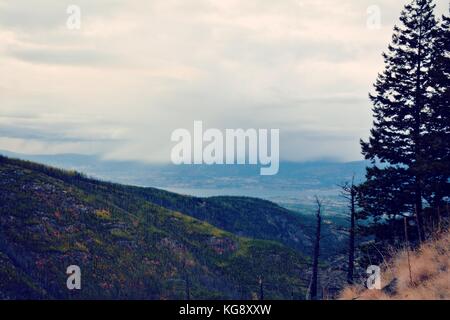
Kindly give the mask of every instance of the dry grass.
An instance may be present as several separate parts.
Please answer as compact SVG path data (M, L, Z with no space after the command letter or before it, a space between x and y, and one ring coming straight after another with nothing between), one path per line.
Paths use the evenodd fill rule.
M360 286L353 286L345 288L340 294L339 299L348 300L353 300L357 299L364 300L450 300L450 232L446 232L439 239L423 244L417 251L409 252L409 259L410 263L408 263L408 255L406 250L399 251L389 265L383 268L382 277L382 290L369 290ZM385 287L391 283L395 282L394 290L390 292Z

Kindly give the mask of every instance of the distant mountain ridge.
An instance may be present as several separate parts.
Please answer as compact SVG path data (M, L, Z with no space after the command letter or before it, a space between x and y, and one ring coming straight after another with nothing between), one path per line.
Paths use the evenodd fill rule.
M351 179L354 174L357 179L363 179L365 174L365 167L370 163L364 160L349 162L325 161L299 162L281 162L279 174L272 176L259 176L259 166L253 165L190 165L152 164L135 161L115 160L107 160L95 155L67 154L45 155L29 155L0 150L0 154L15 158L33 161L65 169L72 169L100 178L122 183L129 183L135 185L161 187L197 187L207 188L210 186L216 188L228 188L232 186L240 188L255 182L262 186L272 185L275 181L278 187L294 187L299 190L313 186L319 188L335 187L336 181Z
M340 196L339 185L351 180L354 175L357 182L364 180L367 161L359 161L344 163L339 162L323 161L299 163L289 162L281 162L279 174L272 176L259 176L259 166L241 165L184 165L178 166L170 164L150 164L133 161L120 161L104 160L94 155L63 154L59 155L26 155L0 151L5 155L16 158L34 161L65 169L73 169L99 179L131 185L153 187L183 194L202 197L211 196L246 196L266 199L286 207L307 214L315 211L314 195L318 195L326 201L325 215L340 216L346 208L346 204Z

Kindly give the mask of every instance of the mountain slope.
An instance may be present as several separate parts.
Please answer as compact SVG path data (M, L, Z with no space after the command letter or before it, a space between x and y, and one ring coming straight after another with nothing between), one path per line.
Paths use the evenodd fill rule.
M295 163L291 162L280 162L280 170L278 174L273 176L259 176L259 165L227 165L223 166L158 164L135 161L117 160L106 159L96 155L65 154L39 155L21 154L0 150L0 154L13 158L28 160L60 168L82 172L101 180L112 181L128 185L153 187L179 193L201 197L220 196L224 195L233 196L246 196L266 199L298 212L308 217L315 211L315 195L321 197L326 205L324 215L334 219L347 210L347 203L340 195L340 188L337 186L350 181L355 177L355 183L364 179L366 166L371 164L366 161L358 161L345 163L328 161L319 161Z
M365 167L371 163L365 160L350 162L323 161L303 162L281 162L279 174L272 176L259 176L259 165L229 165L225 166L195 165L153 164L136 161L114 160L108 160L95 155L69 154L37 155L16 153L0 149L0 154L13 158L17 158L36 162L64 169L72 169L89 174L101 179L105 179L131 185L155 186L159 188L220 189L234 188L245 192L256 186L261 192L269 190L273 193L280 190L287 191L291 190L302 191L336 188L336 185L351 180L354 174L357 180L365 178Z
M109 180L134 184L155 185L163 185L170 182L172 186L187 184L191 186L199 184L204 187L208 184L219 185L233 185L237 184L244 194L249 190L243 185L251 184L255 190L262 190L256 196L267 197L263 190L270 190L270 194L276 194L279 190L296 189L295 193L289 192L296 199L312 197L312 190L304 190L306 186L317 188L333 187L351 177L365 168L364 161L351 163L329 163L325 162L309 163L283 163L283 169L276 178L272 177L268 180L259 176L257 168L247 168L240 166L225 168L206 166L193 166L155 165L132 162L109 161L92 156L70 154L64 155L26 155L0 151L9 156L43 163L64 168L75 168L92 174L96 177L105 177ZM104 184L109 193L113 190L122 193L126 193L172 210L179 211L209 223L221 229L243 236L280 242L303 253L311 254L315 228L315 204L302 206L283 204L294 210L289 210L272 202L256 198L236 196L199 197L183 195L155 188L130 186L114 183L95 181L95 184ZM329 197L325 196L322 255L326 259L347 249L341 245L345 242L345 234L337 229L348 224L342 213L347 207L346 202L340 210ZM80 189L90 188L90 179L85 178L74 181ZM316 190L320 197L321 191ZM334 192L339 195L339 189Z
M115 183L103 182L80 176L79 179L69 181L78 187L90 193L92 181L96 186L103 185L104 189L96 188L96 192L107 191L104 195L114 202L118 197L110 197L111 193L116 193L120 198L122 193L126 193L128 197L132 196L136 201L145 200L169 209L182 212L191 216L210 223L219 228L242 236L277 241L282 243L303 253L311 253L315 227L315 217L310 214L302 214L288 210L272 202L256 198L228 196L210 197L197 197L182 195L155 188L128 186ZM322 256L326 258L342 250L341 244L344 236L341 232L336 231L332 224L326 222L323 227L324 236L322 246ZM60 163L71 160L77 163L86 163L85 156L68 155L64 157L60 155L57 159L67 159ZM326 219L332 219L334 225L346 224L343 218L330 217ZM60 176L58 172L49 171L48 174L63 180L68 177ZM121 163L121 167L114 166L111 170L114 172L123 167L127 167L127 163ZM50 158L43 156L34 157L48 162ZM96 159L91 159L90 165L99 165ZM180 179L186 179L184 170L182 175L176 174ZM311 170L318 170L312 165L308 165ZM193 172L201 173L193 167ZM112 166L106 162L106 168ZM146 171L142 167L142 175ZM325 211L329 211L327 206ZM192 171L189 175L193 175Z
M383 266L381 281L382 290L368 290L362 286L351 286L342 291L340 298L346 300L450 300L450 232L442 233L439 238L429 241L423 244L416 250L408 253L405 249L398 252L394 256L390 262Z
M113 189L122 189L148 201L169 209L182 212L194 217L200 220L208 222L217 227L242 236L278 241L292 248L305 252L311 248L312 242L310 232L305 225L310 221L306 221L296 214L269 201L246 197L229 197L225 196L217 197L202 198L180 195L162 190L151 188L144 188L115 185Z
M307 281L307 261L298 253L276 242L243 238L181 213L161 207L117 185L90 180L77 173L59 170L32 163L0 157L0 298L24 299L31 298L83 299L102 298L149 299L184 299L189 294L192 299L209 298L254 298L259 290L258 279L261 275L264 279L265 297L275 299L294 296L303 297ZM79 265L82 271L82 291L67 291L65 270L70 265Z

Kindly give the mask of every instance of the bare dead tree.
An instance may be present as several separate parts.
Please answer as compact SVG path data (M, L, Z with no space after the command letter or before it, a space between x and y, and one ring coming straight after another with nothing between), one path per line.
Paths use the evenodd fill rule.
M422 211L421 207L418 207L418 205L415 205L415 211L416 224L418 231L418 236L419 244L423 244L422 243L424 239L424 229L423 222L421 216Z
M183 258L182 269L183 273L185 288L185 299L189 301L190 299L191 301L190 290L190 280L189 276L187 252L186 248L184 248L183 251Z
M410 258L410 247L408 233L407 223L407 219L408 218L404 217L404 224L405 242L405 248L407 253L407 257L409 272L410 285L411 285L415 284L413 282L411 265Z
M310 289L310 300L318 300L318 292L317 294L318 286L318 269L320 250L321 228L321 222L322 216L321 218L322 203L316 195L317 212L317 216L316 214L317 219L316 232L315 243L314 247L313 260L312 279Z
M442 232L442 220L440 208L439 203L437 206L437 224L438 224L437 228L437 232L438 234Z
M261 275L258 279L260 289L260 293L259 300L263 301L264 299L264 287L263 278Z
M348 250L348 259L347 282L349 284L354 284L354 273L355 251L355 245L356 223L356 205L357 189L354 182L354 177L353 175L351 183L346 183L341 186L342 191L341 196L348 200L349 204L350 218L349 239Z
M189 275L190 274L186 273L185 280L185 290L186 300L191 300L190 295L190 282Z

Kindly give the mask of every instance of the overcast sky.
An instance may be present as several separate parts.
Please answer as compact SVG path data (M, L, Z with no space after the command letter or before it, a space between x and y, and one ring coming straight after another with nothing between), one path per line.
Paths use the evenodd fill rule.
M409 1L391 0L125 0L0 0L0 149L24 153L95 153L111 159L135 159L147 161L169 161L171 148L170 133L177 128L192 128L194 120L203 120L205 127L224 128L279 128L281 136L281 159L299 161L326 158L345 160L361 159L358 139L367 137L372 121L368 92L382 67L381 53L387 46L401 9ZM78 31L67 28L67 7L73 3L81 8L81 27ZM374 11L374 4L381 10L381 28L370 28ZM448 9L448 0L438 0L439 14Z

